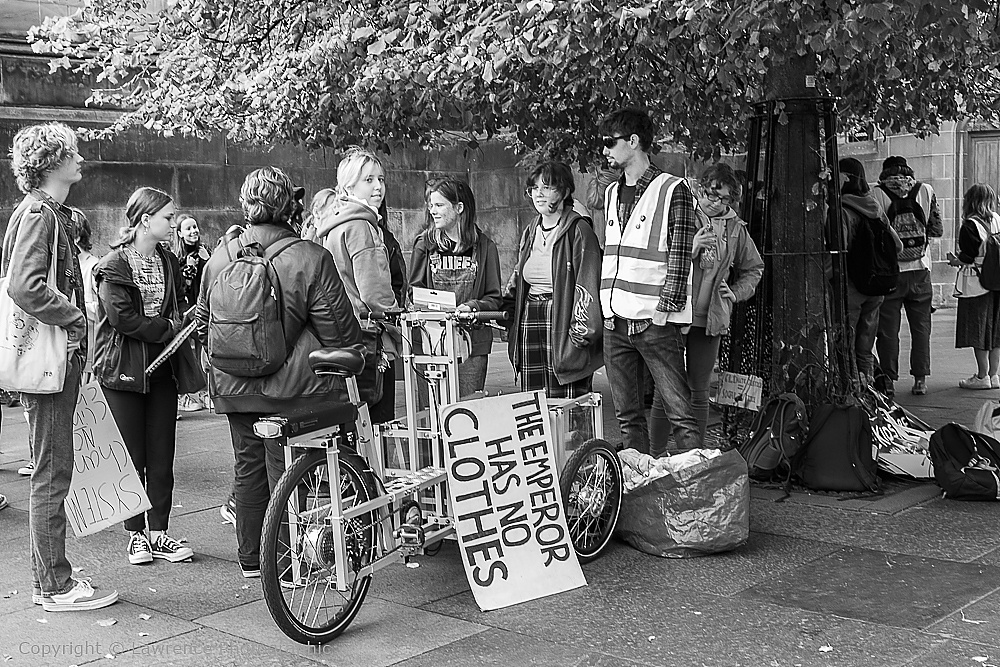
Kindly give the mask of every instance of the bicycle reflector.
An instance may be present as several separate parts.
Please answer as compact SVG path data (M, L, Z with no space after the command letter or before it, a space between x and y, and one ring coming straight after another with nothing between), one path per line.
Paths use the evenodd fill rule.
M255 422L253 428L255 434L259 437L265 439L277 439L283 436L283 432L284 420L278 421L272 420L267 418L263 418Z

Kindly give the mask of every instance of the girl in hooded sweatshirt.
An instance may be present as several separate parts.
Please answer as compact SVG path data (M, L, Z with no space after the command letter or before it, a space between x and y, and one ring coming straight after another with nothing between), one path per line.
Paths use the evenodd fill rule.
M428 228L416 239L411 256L409 286L455 292L459 310L484 311L497 310L501 304L501 290L498 246L476 226L476 205L472 190L466 182L453 178L429 181L425 196L428 213ZM470 356L459 365L459 392L462 397L484 388L493 335L489 327L472 330Z
M603 365L603 320L599 298L601 265L601 251L597 237L589 219L578 214L573 208L574 178L569 166L560 162L545 162L536 167L527 178L526 191L538 214L523 232L519 246L517 267L507 283L504 306L514 314L508 345L510 359L523 391L544 389L549 398L576 398L591 391L593 373Z
M730 205L739 200L742 188L732 167L720 163L707 168L700 179L697 214L699 226L693 241L691 296L693 317L692 324L686 337L686 359L688 383L691 391L691 406L704 442L708 418L710 378L717 359L722 335L728 334L733 304L750 299L763 274L764 264L746 228L746 224L737 215ZM665 443L671 428L658 393L654 398L650 419L650 442ZM729 283L731 271L735 279Z
M856 235L859 224L871 224L876 221L885 225L896 245L897 253L904 249L901 240L890 224L881 206L872 195L867 181L863 164L855 158L843 158L838 162L841 180L842 236L845 248L850 249ZM848 276L847 287L847 325L849 335L853 337L856 360L862 386L867 386L873 377L874 359L872 352L878 328L880 307L885 297L861 294Z
M334 205L325 207L316 221L316 239L331 253L362 329L362 338L370 353L383 349L384 326L376 320L383 318L386 311L396 307L397 303L393 292L387 251L379 221L378 211L385 195L385 176L381 161L371 152L361 149L351 149L337 167L337 198ZM372 423L383 423L394 418L394 387L382 384L382 375L388 363L381 352L368 358L379 363L369 363L357 381L362 398L368 401Z

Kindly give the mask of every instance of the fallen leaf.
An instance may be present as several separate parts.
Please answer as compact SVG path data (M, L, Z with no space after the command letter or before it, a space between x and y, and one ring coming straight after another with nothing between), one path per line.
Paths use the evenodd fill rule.
M104 627L109 627L115 625L117 622L117 620L113 618L107 618L109 619L104 619L97 621L97 625Z
M6 662L12 660L12 656L10 655L4 654L3 657L3 661Z
M655 640L656 636L655 635L651 635L648 637L648 641L651 642Z
M143 632L138 633L139 638L140 637L145 637L149 636L149 633Z
M158 591L154 588L150 587L147 589L151 592L155 593Z
M148 620L152 617L150 615L145 613L142 613L137 616L141 620Z
M974 661L982 663L984 663L990 658L987 656L978 656L970 658Z
M48 622L48 620L44 619L36 619L36 621L43 624L47 624Z
M111 660L115 659L115 655L110 653L103 656L107 659Z
M702 615L702 612L698 611L693 611L692 613L696 615Z
M820 653L821 652L829 652L833 651L833 647L829 645L824 645L819 648Z
M181 508L184 506L180 504L177 504L172 506L175 508Z
M246 590L250 589L248 584L245 584L241 586L241 589Z
M420 563L411 561L406 563L406 567L410 569L415 569L420 567Z

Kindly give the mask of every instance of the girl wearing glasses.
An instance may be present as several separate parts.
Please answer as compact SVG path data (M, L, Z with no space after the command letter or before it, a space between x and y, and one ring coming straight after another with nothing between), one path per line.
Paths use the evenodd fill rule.
M497 311L501 303L501 290L499 256L497 244L476 225L476 205L474 195L466 182L453 178L429 180L425 194L428 222L427 229L416 239L411 256L409 286L455 292L459 310ZM459 365L459 394L464 396L484 389L493 335L491 329L486 327L472 330L470 356Z
M510 359L524 391L544 389L548 397L574 398L591 391L593 373L603 365L603 325L600 301L601 250L590 220L573 210L574 179L570 166L559 162L545 162L536 167L527 178L527 193L538 214L526 228L520 240L517 267L506 286L505 304L514 314L508 345Z
M746 228L746 224L730 206L740 199L742 187L731 166L719 163L706 168L696 189L699 228L694 237L692 253L692 299L693 319L686 341L686 359L688 382L691 392L691 404L703 441L707 426L710 377L716 361L722 335L728 334L733 305L752 297L763 272L764 264ZM650 417L650 440L655 442L665 441L671 427L659 398L655 396Z

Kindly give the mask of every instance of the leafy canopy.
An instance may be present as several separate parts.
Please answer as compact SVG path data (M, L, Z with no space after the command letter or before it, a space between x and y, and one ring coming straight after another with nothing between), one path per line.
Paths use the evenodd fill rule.
M982 0L954 3L937 0L603 0L355 0L93 0L74 18L50 19L28 35L36 51L57 54L51 65L96 76L91 104L128 109L108 133L139 124L159 132L204 135L220 131L237 140L263 144L289 140L311 147L359 143L381 148L401 140L430 145L459 132L474 148L477 137L504 137L519 147L588 164L599 151L597 125L602 115L624 104L648 105L661 123L665 138L702 155L739 146L752 102L760 100L768 78L792 53L814 62L820 90L841 98L840 111L848 126L928 133L948 119L1000 120L1000 29L997 3Z

